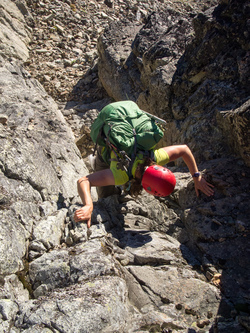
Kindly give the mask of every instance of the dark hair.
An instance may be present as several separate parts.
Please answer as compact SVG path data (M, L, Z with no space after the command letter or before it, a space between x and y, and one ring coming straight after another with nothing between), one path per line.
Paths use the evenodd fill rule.
M145 170L146 166L150 166L156 163L151 159L152 158L146 157L143 163L138 163L136 170L136 176L137 174L140 176L130 180L130 187L128 191L127 191L132 197L136 197L142 193L143 188L141 184L143 174Z

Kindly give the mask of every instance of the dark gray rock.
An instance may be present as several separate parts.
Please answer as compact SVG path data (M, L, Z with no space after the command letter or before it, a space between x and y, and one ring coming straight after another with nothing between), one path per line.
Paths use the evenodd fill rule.
M99 76L108 94L116 100L132 99L138 103L142 109L163 117L168 120L167 133L165 137L166 144L177 143L188 143L196 153L198 160L216 158L233 150L238 155L249 165L249 118L248 114L249 82L249 28L247 22L249 8L246 0L239 4L231 1L227 4L221 4L195 16L193 12L182 12L170 9L163 12L151 14L143 27L139 27L135 24L127 23L110 26L99 39L98 45L99 55ZM230 139L230 132L237 133L236 140Z
M161 115L170 112L170 98L172 78L176 70L177 64L185 49L186 45L190 40L193 30L188 15L183 15L176 11L169 8L165 11L151 14L143 27L130 23L117 24L109 27L99 39L98 43L99 59L99 77L108 94L116 100L123 100L128 99L137 100L141 107L146 110Z
M233 147L236 154L244 159L245 163L249 165L248 143L245 138L248 128L249 118L246 103L249 97L249 66L245 65L249 62L248 50L249 46L249 29L246 18L249 10L248 4L246 0L240 4L230 0L227 5L223 4L197 16L193 22L195 37L192 43L188 45L187 49L180 60L173 81L172 110L174 117L182 128L181 139L196 148L196 142L199 141L199 150L196 157L205 158L214 158L225 154L229 154ZM233 146L232 144L231 135L226 134L235 133ZM228 122L227 112L229 112L232 121ZM238 107L242 108L239 114Z
M249 279L247 248L249 229L249 204L249 127L249 29L247 18L249 14L249 2L221 1L219 5L195 16L193 21L187 13L171 11L151 14L135 37L131 25L125 23L123 27L111 27L99 38L99 75L108 94L117 100L124 99L133 99L143 108L166 119L168 123L165 139L166 144L187 143L195 154L197 161L204 161L199 166L208 181L215 185L215 194L213 198L196 198L191 178L182 173L178 173L176 190L168 199L159 201L168 209L161 208L152 200L145 198L139 200L141 206L147 205L147 211L152 216L146 215L151 221L144 225L146 229L162 231L174 236L193 251L201 260L195 262L187 251L183 251L183 256L196 267L200 267L207 279L220 288L229 301L221 300L218 312L223 318L231 318L233 307L249 314ZM224 332L232 325L232 330L240 331L239 325L233 320L228 325L220 319L217 326L213 324L213 329ZM137 215L134 223L129 211L124 218L125 226L136 228L136 224L142 226L143 214ZM130 53L123 44L123 31L132 31L127 38L131 47ZM124 249L129 240L115 234ZM126 56L123 64L119 64L119 54ZM112 82L115 87L107 86L105 82ZM198 327L205 327L202 323L197 323ZM135 260L135 256L126 260ZM181 30L183 25L185 33ZM187 41L185 45L183 38Z

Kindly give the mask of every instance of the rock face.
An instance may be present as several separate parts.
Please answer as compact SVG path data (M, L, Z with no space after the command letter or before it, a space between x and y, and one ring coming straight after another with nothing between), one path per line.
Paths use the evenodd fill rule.
M192 21L193 12L182 12L171 9L158 13L153 13L142 27L135 24L118 24L105 31L99 39L98 48L100 56L99 65L99 77L110 96L117 100L130 99L137 101L141 108L164 117L168 122L168 133L165 138L168 145L174 142L185 142L193 148L199 160L215 158L233 150L238 155L249 165L249 106L248 102L249 94L249 28L248 24L249 6L248 2L222 1L220 5L212 8L196 16ZM229 133L235 133L233 140Z
M31 37L31 29L26 23L24 16L18 7L18 3L21 4L21 0L19 3L17 0L17 6L14 1L1 1L0 6L1 11L0 14L1 19L0 28L0 40L1 44L0 49L0 55L6 57L14 57L19 59L23 61L26 61L29 55L28 47L27 47ZM24 10L28 15L29 12Z
M59 13L58 20L63 20L62 7L79 22L83 11L77 10L87 4L80 1L14 1L0 0L1 16L0 90L1 94L0 133L0 331L5 333L54 332L165 332L180 333L231 332L240 333L249 331L249 257L247 252L249 241L249 173L247 151L249 137L246 131L249 121L249 102L247 98L247 48L245 41L249 36L243 18L247 13L247 3L242 2L240 9L234 1L224 2L217 8L196 16L195 1L185 6L173 0L170 8L151 14L143 25L152 4L145 2L142 7L133 2L106 1L102 5L112 9L119 8L126 18L103 34L98 45L100 56L99 67L93 66L76 88L81 89L99 75L109 95L102 100L72 100L59 110L57 103L47 93L44 88L23 66L33 62L28 59L28 42L36 32L36 21L31 12L43 17L52 9ZM76 180L89 172L87 162L82 159L93 147L88 141L90 126L99 111L111 98L132 98L169 121L169 142L175 143L178 134L183 141L193 135L197 157L207 156L210 160L198 166L215 188L214 198L195 197L192 179L183 167L171 166L177 178L176 191L168 198L159 200L144 193L137 201L127 195L113 196L97 201L93 188L94 208L90 231L83 222L76 225L72 217L81 202L76 189ZM223 57L216 47L205 59L203 48L214 45L211 40L222 27L224 32L216 45L222 49L231 43ZM213 131L205 152L203 142L196 141L195 136L202 140L209 118ZM217 102L229 86L231 94L225 107L220 109ZM213 71L212 56L224 66L225 73L218 74L218 67ZM88 8L98 8L98 18L102 8L100 2L91 1ZM228 69L237 60L239 65L235 74ZM66 45L71 51L71 40L64 39ZM204 112L198 112L199 100ZM76 148L74 132L79 136ZM226 141L227 150L221 151L218 147L224 147ZM208 1L205 10L215 2ZM144 16L133 25L133 19ZM55 22L63 33L62 24ZM209 88L217 92L212 97ZM209 151L214 143L214 155ZM65 26L69 23L68 15L64 22ZM236 150L238 155L226 154ZM224 75L219 82L217 76ZM74 28L81 28L74 22ZM232 33L232 20L235 28Z

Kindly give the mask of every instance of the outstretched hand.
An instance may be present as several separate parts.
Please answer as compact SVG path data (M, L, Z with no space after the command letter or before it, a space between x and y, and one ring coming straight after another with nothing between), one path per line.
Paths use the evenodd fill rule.
M209 183L201 176L198 178L194 178L195 188L196 194L198 198L199 194L199 190L201 191L208 196L212 196L214 193L213 187L215 187L211 184Z
M79 222L84 220L85 221L87 222L87 227L90 228L91 224L91 215L93 210L93 206L91 205L86 205L81 208L75 211L74 218L75 222Z

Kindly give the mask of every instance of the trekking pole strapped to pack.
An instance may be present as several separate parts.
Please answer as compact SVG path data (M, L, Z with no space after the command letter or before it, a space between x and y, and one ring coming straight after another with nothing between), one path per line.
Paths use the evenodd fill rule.
M168 124L167 123L166 121L158 117L147 112L143 110L141 110L151 118L160 123L164 125Z

